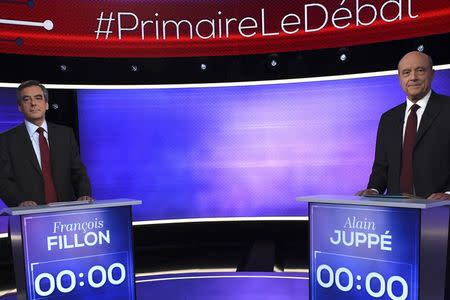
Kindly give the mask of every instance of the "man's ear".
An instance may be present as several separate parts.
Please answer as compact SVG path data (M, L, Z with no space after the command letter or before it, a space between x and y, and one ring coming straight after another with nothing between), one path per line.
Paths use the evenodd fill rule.
M18 104L18 108L19 112L23 113L22 109L20 104Z
M49 110L49 103L47 99L46 102L46 111Z

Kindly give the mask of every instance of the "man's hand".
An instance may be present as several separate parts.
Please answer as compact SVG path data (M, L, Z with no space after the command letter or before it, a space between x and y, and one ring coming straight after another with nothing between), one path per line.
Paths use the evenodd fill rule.
M445 193L434 193L430 195L427 199L430 200L450 200L450 195Z
M84 201L87 200L92 201L95 199L90 196L86 195L85 196L81 196L76 200L80 201Z
M377 195L380 194L376 191L372 189L366 189L364 190L359 191L354 195L358 196L373 195Z
M21 202L19 205L19 207L28 207L37 206L37 203L33 201L23 201L25 202Z

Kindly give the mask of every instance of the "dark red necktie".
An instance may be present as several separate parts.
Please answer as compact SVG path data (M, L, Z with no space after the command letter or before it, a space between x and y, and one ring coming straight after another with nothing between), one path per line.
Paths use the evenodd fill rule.
M42 173L44 182L45 194L45 203L57 202L57 196L52 176L51 164L49 147L47 143L46 139L44 135L44 130L41 126L36 130L39 134L39 144L41 160Z
M414 177L413 174L413 152L416 139L417 125L417 116L416 112L420 107L419 105L415 104L411 107L409 116L408 116L406 125L403 145L402 160L402 165L400 179L400 189L402 193L413 194Z

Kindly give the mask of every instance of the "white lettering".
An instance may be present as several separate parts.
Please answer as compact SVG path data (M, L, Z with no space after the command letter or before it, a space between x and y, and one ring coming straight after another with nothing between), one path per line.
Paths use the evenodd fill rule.
M197 36L198 36L202 39L206 39L215 38L215 27L214 20L205 19L198 22L195 29L196 31ZM205 36L200 33L199 28L203 23L211 25L210 26L210 34Z
M238 28L240 34L245 37L251 37L255 35L256 34L256 30L252 30L252 32L247 34L243 32L243 30L252 29L256 29L258 26L257 21L253 18L249 17L245 17L247 18L243 18L239 23ZM247 25L244 25L244 22L251 23Z
M356 0L356 25L358 26L362 25L364 26L368 26L372 24L376 19L377 15L377 11L376 7L370 4L366 4L361 6L359 6L359 0ZM371 9L373 14L373 15L372 19L368 22L365 22L361 21L360 16L361 11L366 8Z
M304 17L305 27L305 32L313 32L318 31L324 28L328 20L328 12L325 6L321 4L317 3L313 4L309 4L305 5ZM308 11L309 7L315 7L313 6L319 7L324 13L324 15L325 17L323 22L322 25L316 28L308 28Z
M381 8L380 15L382 19L386 22L392 22L397 20L401 20L402 16L401 14L402 10L401 5L401 0L390 0L383 4L383 5ZM384 14L384 11L388 4L392 4L396 7L397 13L392 19L387 19Z
M48 251L51 251L52 246L54 246L58 245L58 242L55 240L57 240L57 236L48 236L47 239L47 247Z
M84 234L73 233L72 235L68 234L61 235L55 236L47 236L47 247L48 251L52 251L56 247L61 250L71 249L73 248L92 247L98 245L107 244L111 244L110 230L100 231L96 232L94 231L88 232Z
M297 33L300 29L298 27L301 23L300 17L296 14L290 13L292 14L285 15L282 20L281 23L281 27L284 33L289 34L293 34ZM285 28L289 26L296 26L296 28L292 30L288 30ZM288 22L288 19L293 19L292 21Z
M261 9L261 16L262 32L262 36L270 36L279 35L279 32L266 32L265 25L266 24L265 17L265 10L263 9Z
M336 245L340 244L341 240L341 231L339 230L334 230L334 233L338 234L337 235L337 240L333 240L332 236L331 238L330 236L330 242L335 245Z
M118 15L117 19L118 23L118 36L119 40L122 39L122 31L132 31L136 29L138 25L138 18L134 13L126 12L120 12L116 15ZM131 27L122 27L122 16L131 16L134 20L134 25Z
M413 19L418 17L418 14L414 15L412 13L412 0L408 0L408 16Z
M339 8L334 12L332 16L332 20L333 26L339 29L342 29L347 27L350 25L350 21L347 22L341 25L338 25L337 22L343 20L347 20L352 18L352 12L347 8ZM340 15L342 16L338 16L339 12L340 13L342 12L344 13Z

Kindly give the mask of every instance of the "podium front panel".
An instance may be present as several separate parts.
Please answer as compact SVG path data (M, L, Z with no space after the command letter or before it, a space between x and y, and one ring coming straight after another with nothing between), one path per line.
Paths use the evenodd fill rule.
M90 209L65 212L42 213L21 216L27 299L135 299L135 293L131 228L131 206L126 206L119 207Z
M309 209L310 221L310 295L311 299L391 299L395 300L418 299L419 295L420 227L420 210L399 208L310 203Z

